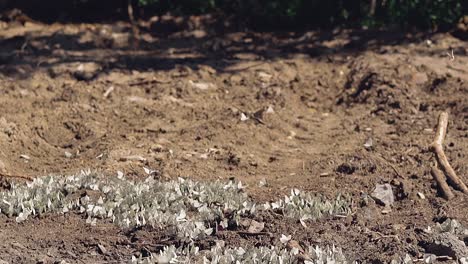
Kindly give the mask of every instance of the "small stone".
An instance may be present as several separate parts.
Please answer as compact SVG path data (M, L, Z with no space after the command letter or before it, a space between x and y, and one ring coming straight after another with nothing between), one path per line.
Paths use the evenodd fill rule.
M272 77L272 75L264 72L259 72L258 71L257 76L261 82L266 83L270 82L270 81Z
M394 178L391 182L392 185L398 187L402 186L401 185L401 182L399 180L395 179Z
M107 250L103 245L99 244L97 245L99 253L105 255L107 254Z
M20 158L27 160L28 160L32 159L27 155L23 154L19 156L21 157Z
M129 46L130 38L131 40L131 35L128 33L113 33L111 34L112 46L114 48L125 48Z
M208 65L198 65L199 70L205 72L209 73L210 74L216 74L217 72L217 70L212 67Z
M380 212L383 214L388 214L392 212L392 209L389 207L387 207Z
M101 70L101 66L96 63L90 62L88 63L80 63L72 75L79 81L89 81L97 77Z
M394 196L391 185L387 183L388 184L378 184L375 189L371 195L376 201L385 206L389 206L393 204L394 202Z
M65 156L65 157L70 158L73 156L70 152L66 151L64 152Z
M459 239L456 235L446 232L444 233L436 234L428 241L424 241L423 246L425 248L426 252L440 256L448 256L457 259L468 256L468 249L464 242Z
M236 85L241 83L243 79L242 76L238 75L233 75L229 78L229 82L232 84L235 84Z
M424 194L420 192L417 193L417 194L419 198L424 200L426 198Z
M430 264L431 263L435 263L437 259L436 255L432 254L425 254L423 258L424 263Z
M254 220L252 220L248 229L248 232L251 233L256 233L261 232L264 228L265 224L262 222L258 222Z
M412 76L412 81L416 84L421 85L427 82L428 80L428 78L426 74L424 73L417 73Z
M198 39L200 39L205 37L209 34L206 31L202 30L195 30L191 32L190 31L190 35L195 38Z
M161 152L165 149L164 146L163 146L160 144L155 144L151 146L149 152L157 152L157 153Z
M294 139L296 135L296 132L292 131L290 131L289 136L286 138L290 139Z
M188 83L194 88L201 90L215 89L217 87L214 84L205 82L195 82L191 80L189 80Z

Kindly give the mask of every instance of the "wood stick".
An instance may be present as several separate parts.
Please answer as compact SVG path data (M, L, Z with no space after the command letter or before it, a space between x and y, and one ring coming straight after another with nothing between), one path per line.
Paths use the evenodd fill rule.
M442 172L437 167L433 166L431 168L431 173L434 179L437 183L442 193L443 197L447 200L454 198L454 194L453 193L449 187L446 181L446 179Z
M13 178L26 180L31 181L33 181L33 178L28 176L20 175L13 175L5 174L0 172L0 178Z
M450 164L443 150L443 142L446 135L447 128L448 124L448 112L442 112L439 117L438 125L435 139L431 145L432 150L435 152L438 162L448 178L450 179L450 183L456 188L466 194L468 194L468 188L460 178L456 174L454 170Z

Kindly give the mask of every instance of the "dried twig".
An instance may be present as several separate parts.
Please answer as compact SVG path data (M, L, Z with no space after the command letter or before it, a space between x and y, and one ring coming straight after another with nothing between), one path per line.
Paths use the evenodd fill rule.
M159 83L160 84L166 84L172 82L169 80L161 80L153 78L154 79L148 80L144 80L136 82L130 83L127 85L132 86L137 86L151 84Z
M33 181L33 178L29 176L19 175L12 175L1 173L0 174L0 178L13 178L26 180L31 181Z
M137 22L135 20L132 3L132 0L128 0L127 5L127 10L128 14L132 29L132 48L136 49L139 45L139 30Z
M273 237L273 234L269 232L252 232L240 231L236 231L239 235L252 236L268 236Z
M398 241L399 243L400 241L400 240L398 236L399 235L385 235L380 232L376 231L370 231L370 232L375 234L379 236L380 237L378 237L374 239L371 240L377 241L380 240L384 238L392 238Z
M453 198L454 196L446 181L446 179L442 172L436 167L434 165L431 169L431 173L433 177L437 183L445 199L449 200Z
M446 135L447 128L448 124L448 112L442 112L439 117L439 119L436 136L431 146L432 150L435 152L438 162L448 178L450 179L450 183L456 188L463 192L463 193L468 194L468 188L460 178L456 174L454 170L450 164L443 150L443 141Z
M403 176L396 167L381 155L376 155L376 157L382 161L382 162L391 167L394 172L395 172L397 176L402 177L403 177Z
M449 256L435 256L435 259L438 260L443 261L452 260L453 258ZM412 261L417 262L423 262L426 260L423 258L419 258L421 259L415 259Z
M447 52L447 54L450 60L453 61L455 60L455 56L454 55L453 50L452 48L451 53Z
M103 97L106 98L114 91L115 88L113 87L115 86L111 86L104 92Z

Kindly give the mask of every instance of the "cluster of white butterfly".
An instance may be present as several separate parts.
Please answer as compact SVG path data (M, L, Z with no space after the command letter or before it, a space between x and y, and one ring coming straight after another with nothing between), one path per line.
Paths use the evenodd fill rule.
M24 221L31 215L37 215L50 212L67 213L72 209L87 214L89 223L95 223L96 219L110 218L115 222L125 227L148 225L161 225L189 222L186 218L188 211L197 213L191 215L192 222L213 220L223 216L227 212L232 212L236 215L253 214L256 210L256 204L242 191L244 187L241 182L230 181L226 184L218 181L214 182L197 182L180 178L175 181L160 181L150 177L143 181L134 181L124 177L120 171L116 177L106 177L90 171L83 171L79 174L70 176L51 176L36 178L33 182L17 185L13 184L10 190L0 192L0 212L11 217L15 216L18 222ZM261 210L272 210L279 211L289 217L300 219L316 219L326 215L347 215L350 211L349 200L340 196L333 200L328 200L319 196L294 189L289 196L272 203L266 203L257 207ZM92 198L86 194L89 192L94 194Z
M282 199L272 203L266 203L262 206L267 210L270 209L282 213L289 218L299 219L302 225L306 228L306 220L315 220L325 216L345 216L351 213L351 199L345 196L339 195L334 199L328 199L319 195L301 191L297 189L292 189L290 195L286 196Z
M209 250L201 251L196 247L182 249L171 246L165 248L160 253L144 258L132 258L131 263L136 264L176 263L192 263L215 264L253 263L258 264L294 264L298 263L313 264L350 264L356 262L347 260L341 249L333 246L322 248L318 246L313 247L309 247L307 253L309 258L305 261L298 251L277 247L253 247L245 248L239 247L233 248L225 247L221 242Z
M217 219L221 219L226 211L234 213L230 215L250 214L254 212L255 205L241 189L242 184L223 184L219 182L203 183L186 180L181 178L176 181L163 182L150 177L143 181L131 181L119 173L117 177L105 177L86 171L77 175L65 177L51 176L36 179L32 182L25 185L13 185L10 191L0 192L0 212L15 218L18 223L32 216L47 213L67 213L73 210L87 215L87 222L94 225L97 219L109 219L123 227L128 227L149 225L158 228L176 227L180 236L194 238L211 234L212 228L206 225ZM190 218L186 213L191 212Z
M70 176L50 176L37 178L32 182L24 184L13 184L10 190L0 192L0 212L10 217L15 217L17 222L25 221L28 217L49 213L61 213L78 212L87 215L87 223L95 226L97 219L109 219L123 227L149 226L173 232L185 241L192 242L208 237L219 228L228 228L233 223L238 224L241 216L253 215L260 210L273 210L286 216L301 220L304 226L307 219L316 219L325 215L344 215L350 212L350 201L340 196L332 201L316 195L294 189L291 194L275 202L256 205L247 195L241 182L230 181L226 183L218 182L198 182L180 178L174 181L160 181L151 176L144 180L130 180L119 171L116 176L106 176L90 171L83 171L79 174ZM235 257L240 260L254 258L258 259L258 263L294 263L297 258L293 252L279 248L271 248L231 249L217 246L212 249L208 255L202 255L206 263L227 263ZM190 246L177 249L170 247L157 256L171 259L183 256L189 258L198 254L187 254L188 250L195 250L194 243ZM333 256L333 260L342 253L334 247L326 251L321 252L319 248L314 248L312 256ZM152 259L142 259L143 263L157 263ZM331 262L311 262L315 263L333 263Z

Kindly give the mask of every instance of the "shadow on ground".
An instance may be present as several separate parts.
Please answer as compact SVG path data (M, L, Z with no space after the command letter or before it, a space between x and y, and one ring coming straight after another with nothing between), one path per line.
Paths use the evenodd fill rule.
M374 51L381 54L388 52L394 46L421 42L431 38L431 34L419 33L414 34L397 32L362 30L343 30L304 32L226 32L222 29L207 29L200 23L190 23L185 20L179 21L174 19L142 26L136 42L129 24L123 22L114 24L48 25L30 23L6 26L0 40L1 51L0 56L0 71L10 76L23 77L36 70L52 68L63 64L92 62L97 64L102 72L119 69L143 71L148 70L170 70L182 65L195 69L201 64L209 65L218 71L229 71L232 65L241 61L285 59L297 56L303 56L317 59L330 60L346 60L346 56L355 56L365 51ZM447 52L443 50L432 50L432 55ZM458 52L466 52L461 47Z

